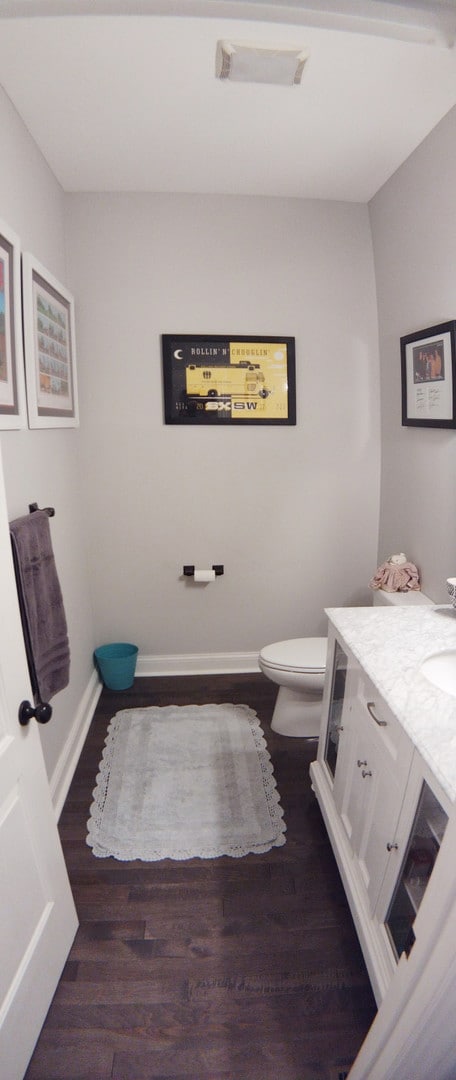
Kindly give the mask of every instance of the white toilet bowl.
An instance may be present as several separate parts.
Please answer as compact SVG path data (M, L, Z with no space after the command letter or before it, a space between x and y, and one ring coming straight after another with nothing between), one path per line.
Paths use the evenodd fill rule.
M271 725L273 731L288 736L314 738L319 736L327 650L327 638L301 638L274 643L263 648L259 655L259 667L272 682L278 684L279 688ZM433 601L420 591L412 591L405 593L388 593L378 589L373 596L373 605L432 605Z
M288 736L314 738L319 736L327 649L327 637L294 639L278 642L264 647L259 654L259 666L266 677L279 686L271 727L273 731Z

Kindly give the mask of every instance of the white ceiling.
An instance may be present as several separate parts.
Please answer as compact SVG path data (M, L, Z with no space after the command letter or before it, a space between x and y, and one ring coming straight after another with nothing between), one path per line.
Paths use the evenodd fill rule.
M254 194L359 201L368 201L456 102L456 0L319 0L266 3L254 0L80 0L0 0L0 81L65 191L141 191ZM304 47L311 52L300 86L288 87L226 82L215 79L215 45L220 38L269 46Z

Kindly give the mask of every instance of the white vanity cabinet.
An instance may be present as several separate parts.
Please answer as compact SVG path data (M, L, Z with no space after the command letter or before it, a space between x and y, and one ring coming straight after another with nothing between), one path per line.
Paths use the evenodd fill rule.
M448 819L449 801L420 757L412 741L346 644L330 624L327 672L323 702L323 715L317 760L311 766L312 784L319 802L350 905L377 1002L383 999L395 973L399 957L413 946L416 916L433 868Z
M347 699L340 741L339 759L334 782L334 801L347 834L352 851L357 858L358 868L368 895L370 911L373 913L386 869L404 794L404 786L407 779L413 754L413 745L360 668L354 667L351 674L351 696Z

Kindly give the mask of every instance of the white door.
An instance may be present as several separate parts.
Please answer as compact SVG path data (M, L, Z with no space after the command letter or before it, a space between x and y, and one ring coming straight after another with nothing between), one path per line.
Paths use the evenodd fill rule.
M32 719L27 727L19 727L18 706L23 699L32 700L18 607L10 545L2 467L0 458L0 1076L8 1080L21 1080L39 1034L77 928L77 918L55 821L36 719Z

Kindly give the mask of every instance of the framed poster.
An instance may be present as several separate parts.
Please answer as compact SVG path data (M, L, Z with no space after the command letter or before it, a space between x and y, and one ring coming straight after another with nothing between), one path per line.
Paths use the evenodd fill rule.
M163 334L162 341L165 423L169 424L256 425L294 425L296 421L295 380L295 339L291 337L228 335L195 335Z
M0 429L24 428L26 424L25 391L23 361L21 314L20 249L19 238L0 220Z
M23 259L23 299L25 356L28 414L30 428L64 427L75 427L79 424L78 408L74 319L74 303L71 295L31 254L24 254Z
M455 367L456 321L451 321L401 337L402 426L445 427L456 428L456 392Z

